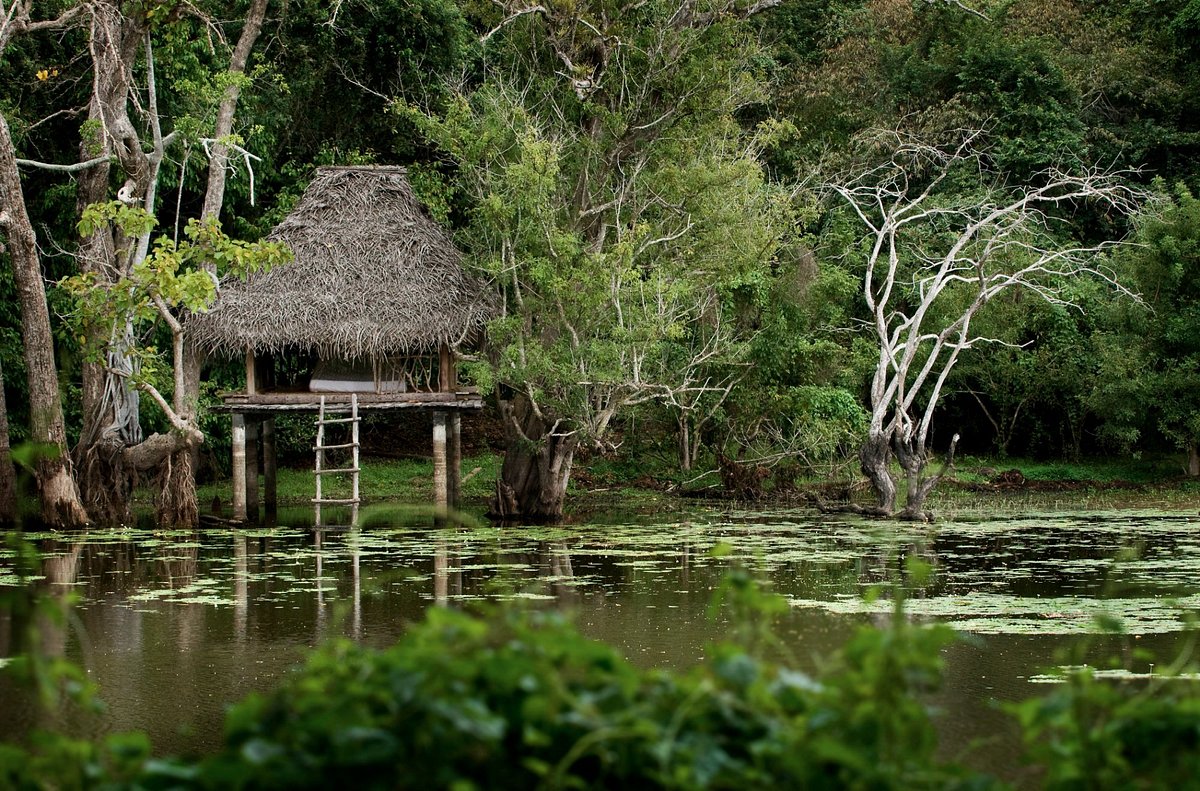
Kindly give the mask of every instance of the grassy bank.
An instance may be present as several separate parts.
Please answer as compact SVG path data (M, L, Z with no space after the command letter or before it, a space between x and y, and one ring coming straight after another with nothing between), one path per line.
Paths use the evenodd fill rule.
M1182 478L1179 458L1167 456L1132 460L1095 459L1075 463L969 457L961 459L954 472L933 494L929 503L935 512L947 516L979 510L1098 510L1136 507L1189 508L1200 504L1200 481ZM715 470L680 471L667 462L644 456L635 460L594 458L575 465L567 506L570 511L590 511L610 504L623 510L647 510L676 507L687 496L725 498L720 476ZM429 459L365 458L360 479L360 495L368 502L429 503L433 496L432 465ZM767 472L762 499L747 502L770 503L805 503L811 490L850 491L855 500L870 498L864 482L836 484L820 479L795 479L778 488ZM482 507L493 492L502 456L486 452L463 458L463 504ZM311 468L280 468L277 487L280 505L307 505L315 491ZM203 510L216 498L228 505L231 495L230 481L226 479L200 486L198 494ZM328 496L348 496L351 487L348 475L325 481ZM149 502L153 493L144 489L138 498Z
M391 500L417 503L430 502L433 498L433 463L426 459L398 459L364 458L361 465L360 482L360 496L367 501ZM499 455L487 453L462 458L463 494L464 501L482 503L493 491L501 460ZM280 505L308 504L316 492L312 468L280 468L277 477L277 493ZM202 509L216 497L223 503L229 503L231 498L231 483L228 478L199 486L198 496ZM324 494L329 497L349 497L351 489L350 475L324 476L323 483ZM143 496L152 496L147 490Z

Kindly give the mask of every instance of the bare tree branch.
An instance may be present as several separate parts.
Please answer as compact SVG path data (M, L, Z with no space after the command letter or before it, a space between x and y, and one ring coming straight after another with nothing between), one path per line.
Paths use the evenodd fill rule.
M521 9L512 13L491 30L481 36L479 40L481 44L486 43L495 35L514 21L529 14L536 13L547 14L547 9L541 5L536 5Z
M979 130L959 130L958 139L947 146L932 145L895 132L876 133L868 138L873 146L890 143L893 147L882 164L860 170L829 186L865 227L870 244L865 256L863 290L879 352L870 390L871 416L862 462L885 510L894 510L895 484L887 465L893 451L909 478L909 510L917 509L932 486L923 476L935 409L948 377L961 352L980 342L1000 341L971 333L972 320L988 303L1010 288L1023 288L1055 304L1072 304L1063 291L1065 281L1086 276L1105 282L1119 294L1136 299L1101 263L1101 256L1125 241L1113 240L1058 247L1048 232L1052 221L1048 211L1057 207L1094 203L1120 216L1134 213L1146 199L1145 193L1126 182L1132 171L1107 172L1094 167L1075 174L1054 168L1036 176L1033 184L1009 189L987 174L981 150ZM965 198L943 194L940 187L955 171L973 169L984 177L984 194ZM945 313L949 296L971 298L955 312Z
M85 161L68 164L46 163L38 161L25 159L16 159L16 163L20 166L45 170L70 173L85 170L111 161L112 157L104 156Z

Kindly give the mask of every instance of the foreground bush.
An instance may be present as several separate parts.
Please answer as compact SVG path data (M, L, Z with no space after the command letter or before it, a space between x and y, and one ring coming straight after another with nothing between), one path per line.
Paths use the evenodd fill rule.
M350 776L362 788L711 788L826 787L899 788L945 787L956 774L933 762L934 733L922 707L912 697L913 686L933 679L941 632L913 631L905 636L866 632L847 649L842 668L825 683L764 663L733 647L721 647L704 667L685 675L637 671L608 646L584 638L557 615L505 610L486 621L447 610L432 610L427 621L391 649L375 652L341 642L318 652L303 671L270 696L246 700L229 714L226 751L202 767L203 778L219 785L264 788L330 787Z
M128 734L97 745L44 734L28 750L0 745L0 788L209 789L339 788L408 789L662 788L669 789L785 788L916 789L995 788L1002 783L935 760L936 734L919 694L937 684L941 649L953 635L949 627L913 627L898 612L889 629L862 628L818 679L759 658L770 633L753 622L778 601L762 594L745 575L734 571L723 588L733 594L739 644L714 647L706 664L685 674L638 670L605 645L582 637L558 614L499 607L479 617L438 608L394 646L380 652L337 641L316 652L304 668L267 696L252 696L231 709L220 753L195 762L151 759L146 737ZM1141 686L1105 684L1083 671L1048 696L1016 707L1045 786L1056 789L1188 787L1200 770L1200 701L1191 682L1157 682Z

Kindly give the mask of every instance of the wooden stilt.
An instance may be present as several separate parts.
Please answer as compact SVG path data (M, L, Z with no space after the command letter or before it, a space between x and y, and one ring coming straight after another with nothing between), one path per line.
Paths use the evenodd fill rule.
M263 470L264 504L268 518L273 517L277 511L277 453L275 439L275 417L268 417L262 423L261 439Z
M446 512L449 502L447 460L447 417L444 411L433 412L433 467L434 499L435 509L439 512Z
M247 497L246 484L247 472L245 415L241 413L232 413L232 495L233 519L245 521L247 517Z
M459 506L461 497L461 463L462 457L461 434L461 414L456 411L449 414L449 422L447 434L448 446L448 495L449 505L456 508Z
M259 505L259 457L258 450L259 446L258 437L262 419L251 417L245 420L246 432L245 452L246 458L246 502L247 518L257 520Z

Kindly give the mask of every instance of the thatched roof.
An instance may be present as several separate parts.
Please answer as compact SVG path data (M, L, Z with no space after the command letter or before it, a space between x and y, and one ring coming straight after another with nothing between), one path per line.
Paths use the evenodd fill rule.
M189 336L203 348L240 354L251 346L257 352L306 349L328 358L376 357L395 353L432 351L441 343L457 344L477 330L493 315L493 300L484 283L462 269L461 255L444 230L426 214L409 185L402 167L321 167L294 210L268 237L289 244L296 260L247 279L223 283L219 299L207 313L194 315L188 323Z

